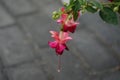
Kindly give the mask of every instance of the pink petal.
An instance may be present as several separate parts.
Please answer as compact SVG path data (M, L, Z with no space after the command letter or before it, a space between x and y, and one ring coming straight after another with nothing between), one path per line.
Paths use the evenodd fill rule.
M67 41L73 39L70 37L69 36L68 32L64 32L62 36L63 36L62 40L61 41L63 44L67 42Z
M51 35L52 33L51 37L52 37L56 40L60 39L59 38L59 36L58 32L54 31L50 31Z
M56 48L58 44L58 42L56 41L52 42L48 42L49 46L52 48Z
M58 18L57 23L62 23L62 21L63 20L59 19Z
M50 31L51 34L57 36L58 34L58 32L54 31Z
M61 17L62 20L65 21L66 21L66 20L68 16L68 14L62 14Z
M64 39L72 39L71 36L70 38L68 32L64 32L63 37L64 35Z

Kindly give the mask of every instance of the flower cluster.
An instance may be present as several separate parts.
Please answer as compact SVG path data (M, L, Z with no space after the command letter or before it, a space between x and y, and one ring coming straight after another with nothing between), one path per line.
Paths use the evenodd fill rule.
M69 35L70 33L74 33L76 29L76 28L79 23L75 21L73 14L73 12L71 11L67 11L67 9L63 8L61 8L59 12L53 12L53 19L56 19L56 21L60 26L60 32L52 31L49 32L52 34L51 37L54 38L54 41L49 41L48 43L51 48L55 49L57 55L59 56L58 61L58 72L60 72L60 63L61 65L60 61L61 63L60 56L61 55L62 55L64 51L65 50L69 50L66 44L67 42L68 41L72 39ZM78 14L79 16L79 13Z
M59 25L60 23L61 29L59 33L55 31L51 31L49 32L53 35L50 37L53 37L55 41L51 42L48 42L50 47L55 49L55 50L57 54L58 55L62 55L62 54L65 49L68 50L69 50L67 46L66 47L66 43L67 41L72 39L73 38L69 37L69 33L74 33L76 29L76 28L79 23L75 21L73 16L72 12L70 13L69 11L69 13L64 9L66 8L61 8L60 12L58 13L60 13L60 17L56 20Z

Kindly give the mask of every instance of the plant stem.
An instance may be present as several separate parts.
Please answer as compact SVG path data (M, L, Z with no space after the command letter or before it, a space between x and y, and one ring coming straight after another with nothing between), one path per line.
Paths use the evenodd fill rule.
M120 5L120 2L110 2L108 3L101 3L104 5Z

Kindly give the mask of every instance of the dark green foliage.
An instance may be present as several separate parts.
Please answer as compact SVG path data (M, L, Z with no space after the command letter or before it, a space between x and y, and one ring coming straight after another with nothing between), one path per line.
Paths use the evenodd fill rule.
M100 10L99 13L100 16L105 22L110 23L115 25L118 24L118 21L116 13L115 12L114 13L112 9L107 7L103 7L103 10Z
M86 9L87 11L93 13L97 12L97 9L96 9L91 6L87 6Z

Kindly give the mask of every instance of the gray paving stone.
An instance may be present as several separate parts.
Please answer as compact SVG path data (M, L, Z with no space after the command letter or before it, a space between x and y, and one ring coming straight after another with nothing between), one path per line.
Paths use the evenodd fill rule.
M50 35L49 31L51 30L55 30L60 27L57 26L59 25L56 25L54 21L47 16L45 12L40 12L40 13L30 16L26 17L22 17L19 19L19 23L21 24L23 28L28 34L29 36L30 34L34 42L36 42L41 48L46 47L48 47L48 42L50 39Z
M95 76L90 76L84 79L85 80L101 80L101 77L100 76L96 76L94 75Z
M31 0L3 0L3 1L11 12L12 13L15 15L19 15L28 13L36 11L36 8L34 4L31 4L33 3L29 1Z
M53 11L58 10L59 10L59 9L62 5L61 6L61 1L59 0L56 1L52 0L45 0L41 2L40 0L33 0L33 1L37 6L38 4L39 10L41 10L45 11L48 15L50 18L51 16Z
M54 50L47 48L45 49L39 50L39 54L36 54L41 57L42 57L42 62L43 66L44 64L43 68L47 74L49 80L50 77L50 80L85 80L83 79L87 78L87 73L82 69L82 65L79 59L75 57L75 56L70 53L72 52L67 52L65 51L63 55L61 57L61 71L59 74L57 71L58 56L56 54ZM39 62L38 60L38 63L40 63L41 61Z
M37 67L37 65L33 63L29 64L31 63L27 64L25 64L17 67L6 69L8 73L9 80L47 80L45 77L45 76L42 71L40 67Z
M33 52L30 46L28 41L26 39L24 35L25 34L22 34L20 30L19 30L17 26L12 26L12 27L4 29L0 29L0 52L1 50L0 55L5 66L6 65L11 65L23 62L23 61L27 61L33 59L33 54L32 54Z
M0 80L6 80L2 73L1 74L1 69L0 71Z
M73 44L71 45L71 49L75 47L78 47L78 51L80 51L78 53L74 53L74 54L78 54L82 55L91 67L92 68L98 71L100 71L114 67L120 64L120 62L114 57L113 56L108 48L99 43L96 39L96 38L95 34L86 29L82 29L76 32L76 33L72 35L73 39L72 42L73 40Z
M8 11L4 11L6 10L0 5L0 27L1 27L12 24L15 22L13 18L9 15L10 14L6 12Z
M106 76L104 76L102 80L120 80L120 71L116 71L116 72L110 74L106 74Z
M120 50L119 52L120 48L120 35L119 37L120 31L120 24L115 26L116 25L113 25L105 23L104 22L99 16L98 13L94 14L93 14L87 13L89 14L86 14L82 16L81 15L80 21L81 23L85 23L86 24L86 28L87 27L93 31L96 32L96 33L100 38L103 42L107 44L115 50L118 54L116 55L120 56Z

